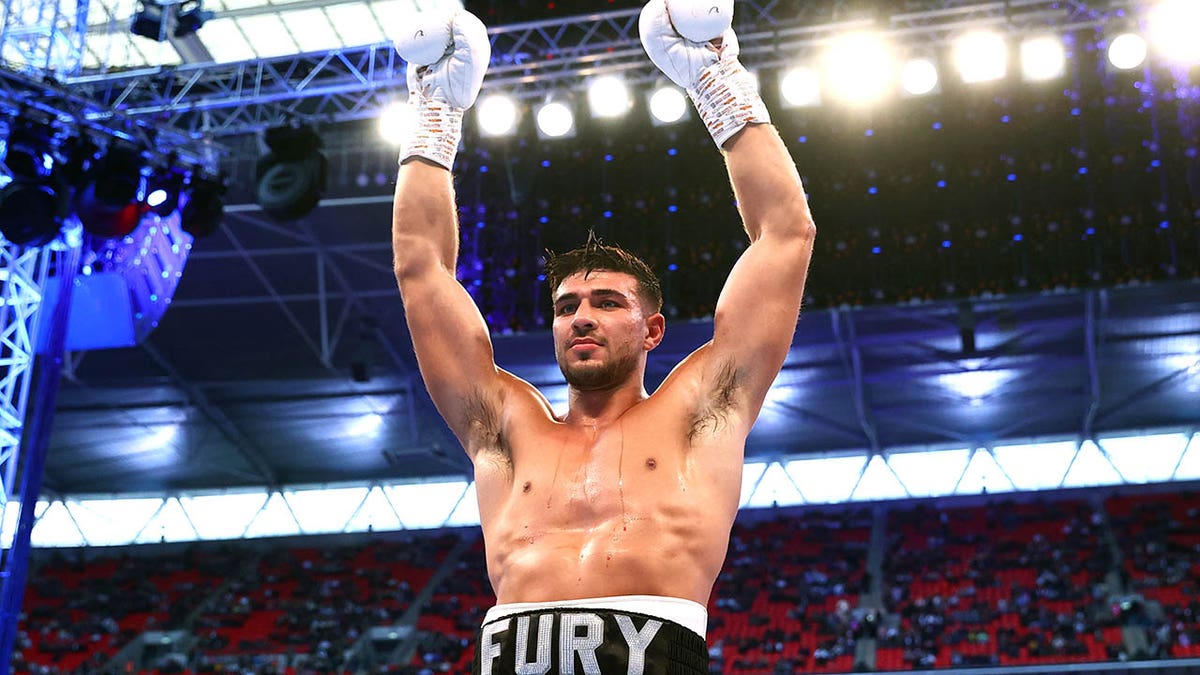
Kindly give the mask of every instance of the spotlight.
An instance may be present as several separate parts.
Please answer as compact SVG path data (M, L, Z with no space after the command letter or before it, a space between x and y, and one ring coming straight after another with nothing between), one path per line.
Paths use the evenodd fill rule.
M879 36L867 33L850 33L837 38L826 55L828 75L833 92L838 98L852 104L867 104L881 99L890 90L893 80L893 60L888 46Z
M632 106L632 102L627 85L623 79L614 75L599 76L590 82L588 89L588 101L593 116L597 118L616 118L625 115Z
M1048 35L1030 38L1022 42L1020 49L1022 72L1025 79L1029 81L1041 81L1053 79L1061 76L1065 71L1066 56L1062 40L1057 36Z
M163 169L155 172L147 182L145 203L148 209L160 217L168 217L178 208L183 181L183 177L177 172L170 169Z
M939 84L939 75L937 67L930 59L919 58L908 61L901 70L901 86L906 93L912 96L922 96L935 92Z
M512 97L504 94L491 94L479 102L477 114L481 132L484 136L493 137L511 136L516 130L519 117L519 111L516 103Z
M323 143L315 131L309 126L283 126L269 129L265 132L265 141L271 152L258 160L255 173L257 202L269 216L280 221L296 220L309 214L316 208L326 187L328 166L327 158L319 151Z
M1184 63L1200 63L1200 41L1196 41L1196 29L1200 24L1200 3L1195 0L1163 0L1151 11L1148 27L1151 40L1168 60Z
M655 90L650 96L649 105L653 122L660 125L671 124L682 120L688 112L688 102L683 92L676 87L669 85L664 85Z
M820 83L819 78L813 70L803 67L798 67L787 71L783 75L780 82L780 90L784 105L788 107L801 107L818 105L820 101Z
M0 234L10 242L17 245L40 246L52 241L57 235L67 211L67 188L53 177L54 157L49 151L50 139L49 130L39 131L27 126L22 122L14 122L5 145L4 164L11 181L0 189Z
M165 13L163 5L153 0L143 0L138 3L138 8L133 17L130 28L130 33L156 41L163 41L166 37L166 32L163 28Z
M1145 62L1148 52L1146 41L1139 35L1132 33L1124 33L1114 38L1109 44L1107 54L1110 64L1114 67L1121 70L1129 70L1139 67Z
M539 136L545 139L554 139L566 137L573 134L575 128L574 115L570 108L564 103L560 101L552 101L545 104L537 111L536 118Z
M188 193L180 214L182 230L198 238L213 234L219 227L223 219L224 211L223 197L227 190L224 176L210 178L194 175L190 182Z
M173 33L175 37L179 38L196 33L207 21L213 18L214 12L203 9L203 0L187 0L179 4L176 23Z
M379 123L380 133L384 140L390 144L396 146L400 145L409 135L416 122L415 112L406 101L396 101L387 106L380 114Z
M968 84L992 81L1004 78L1007 73L1008 47L1002 36L992 32L983 31L968 33L959 38L954 47L954 58L963 80Z
M138 199L143 187L143 160L139 149L114 143L101 158L93 162L85 175L85 185L75 195L74 204L76 212L85 229L93 235L106 238L119 238L128 235L137 227L144 210Z

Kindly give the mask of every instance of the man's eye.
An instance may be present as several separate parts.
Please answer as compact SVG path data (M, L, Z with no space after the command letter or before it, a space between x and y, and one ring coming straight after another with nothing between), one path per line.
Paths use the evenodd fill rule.
M561 305L558 309L557 314L561 315L568 314L575 311L575 305Z
M603 302L601 306L604 308L615 308L619 306L615 301L608 300Z

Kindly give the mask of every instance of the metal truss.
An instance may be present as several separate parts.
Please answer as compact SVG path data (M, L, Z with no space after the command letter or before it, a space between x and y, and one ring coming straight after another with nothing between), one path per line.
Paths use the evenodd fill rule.
M24 424L36 350L40 313L51 260L57 254L49 248L22 248L5 242L0 254L0 513L7 505L8 500L15 492L21 437Z
M288 120L310 123L344 122L374 117L404 89L404 63L386 43L323 52L226 64L199 64L72 77L67 82L79 95L134 118L154 117L187 134L219 137L251 133ZM739 35L747 67L768 69L782 66L848 29L870 29L925 46L940 43L966 28L990 27L1015 33L1037 30L1066 30L1099 26L1132 5L1132 1L1063 3L1050 0L1022 0L968 4L942 2L924 11L878 16L855 14L838 3L783 3L776 1L754 0L739 3ZM491 28L493 60L485 87L506 90L525 100L538 100L554 92L580 89L589 75L621 71L635 83L651 83L662 78L644 54L637 35L637 8L549 21L532 22Z
M3 5L3 25L0 31L0 61L7 67L37 78L52 73L61 77L77 74L82 67L82 58L87 27L88 0L69 0L61 2L50 0L6 0Z
M88 93L74 86L61 84L50 78L38 79L0 67L0 113L14 117L33 111L73 131L87 131L109 138L124 140L163 154L174 153L179 162L215 171L222 147L206 138L188 133L178 128L145 116L134 116L111 108L107 103L89 98Z

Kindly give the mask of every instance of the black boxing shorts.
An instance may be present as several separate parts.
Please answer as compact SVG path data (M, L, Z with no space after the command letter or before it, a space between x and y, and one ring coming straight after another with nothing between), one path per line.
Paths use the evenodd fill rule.
M477 637L473 675L708 675L708 657L705 639L696 629L702 630L708 617L703 606L685 600L647 596L627 596L558 603L501 605L490 611Z

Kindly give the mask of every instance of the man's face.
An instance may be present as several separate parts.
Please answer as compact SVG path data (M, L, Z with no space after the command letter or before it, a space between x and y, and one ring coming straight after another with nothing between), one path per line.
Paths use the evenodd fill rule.
M554 294L554 315L553 330L556 359L568 383L580 391L604 390L618 386L635 373L645 354L656 345L661 337L661 330L648 329L646 312L637 293L638 284L635 278L628 274L601 270L597 270L586 275L578 273L563 280Z

